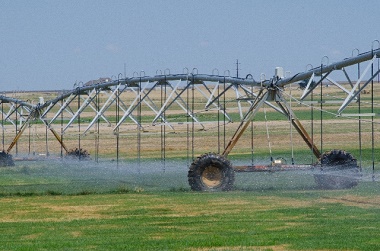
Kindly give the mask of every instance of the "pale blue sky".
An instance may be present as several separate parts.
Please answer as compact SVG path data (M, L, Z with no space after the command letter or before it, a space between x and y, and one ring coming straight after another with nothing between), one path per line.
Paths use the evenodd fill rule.
M170 0L149 1L105 0L68 0L62 1L44 0L0 0L0 91L14 90L71 89L75 82L114 76L124 72L125 63L127 76L132 76L134 72L144 70L147 75L155 75L157 70L170 69L170 73L182 73L184 66L190 69L197 68L199 73L211 74L216 67L221 75L227 70L231 70L231 75L235 75L236 59L240 61L240 77L250 73L258 80L261 72L268 76L273 75L275 66L281 66L293 73L304 71L307 64L319 65L323 56L327 55L332 63L351 56L353 49L357 48L362 52L370 50L373 41L380 38L380 1L339 0L313 1L304 0L222 1L194 0L190 1Z

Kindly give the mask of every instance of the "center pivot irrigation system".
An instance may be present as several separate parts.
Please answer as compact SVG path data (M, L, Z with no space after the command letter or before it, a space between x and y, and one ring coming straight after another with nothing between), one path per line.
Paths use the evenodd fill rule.
M42 100L37 104L4 95L0 95L3 144L3 150L0 154L0 165L5 166L14 165L11 151L18 143L25 130L35 121L41 121L47 131L52 133L61 146L61 156L66 155L75 156L81 159L88 157L88 152L81 149L81 140L92 130L97 136L100 131L99 124L101 120L111 127L117 140L117 158L119 158L119 136L127 120L133 122L140 133L146 124L160 126L163 136L167 133L165 127L174 130L174 126L182 124L192 124L192 131L194 135L194 124L203 130L208 121L202 121L194 104L194 91L198 91L205 101L203 111L217 111L219 127L219 114L228 123L233 120L226 107L225 94L232 90L236 95L234 99L239 116L238 126L223 150L217 153L207 153L193 159L188 172L188 181L192 190L203 191L226 191L232 189L235 181L235 172L266 172L300 170L313 171L316 183L322 188L350 188L357 185L361 175L361 166L352 155L344 150L334 149L323 153L316 147L314 136L310 135L296 115L290 100L294 100L299 104L305 104L312 109L323 111L323 105L329 103L322 94L322 86L327 83L340 90L344 98L333 101L340 104L338 110L333 114L337 117L342 117L346 108L353 104L361 106L360 94L371 88L370 112L364 113L350 114L361 122L364 116L370 117L372 150L372 162L374 171L375 139L375 130L374 125L378 123L374 106L374 81L379 78L379 67L380 49L372 48L370 52L361 53L332 64L327 63L287 77L282 68L278 67L273 78L267 79L262 75L260 81L253 79L250 73L244 78L229 76L229 72L221 77L215 69L212 75L198 74L196 67L191 73L185 68L183 74L170 74L169 70L152 77L146 76L144 72L135 73L133 77L112 79L100 83L87 85L78 85L73 89L47 101ZM254 165L233 166L229 160L228 156L265 104L286 117L288 121L306 144L317 160L315 163L298 165L285 163L282 159L272 159L269 165ZM64 142L64 138L76 124L79 145L73 150L69 150ZM6 150L4 146L4 139L6 124L15 127L16 134ZM295 97L283 91L292 84L302 84L302 97ZM171 122L169 112L175 106L182 111L184 121ZM345 82L349 84L349 88L332 79L333 72L341 72L345 78ZM353 78L349 76L352 72L346 69L351 66L357 66L357 77ZM147 122L140 119L147 109L149 112L151 121ZM162 95L159 101L155 100L153 92L158 89ZM165 138L161 138L161 150L165 150ZM319 99L314 100L313 93L319 90ZM362 62L367 62L365 69L359 70ZM84 124L80 117L90 118ZM189 92L193 93L193 100L189 100ZM125 95L133 96L133 99L124 99ZM97 144L99 144L99 137L95 137ZM111 119L111 110L115 118ZM138 141L142 139L139 133ZM141 110L144 104L145 110ZM57 125L60 129L56 130Z

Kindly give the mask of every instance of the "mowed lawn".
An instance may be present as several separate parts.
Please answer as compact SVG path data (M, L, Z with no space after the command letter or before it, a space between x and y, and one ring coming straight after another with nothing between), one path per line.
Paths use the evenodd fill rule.
M367 181L350 190L338 190L328 191L315 189L311 186L292 186L284 188L275 185L262 189L253 186L251 190L238 189L230 192L211 193L193 192L186 189L153 190L135 189L122 189L107 193L96 193L69 195L35 194L1 195L0 200L0 250L7 250L380 250L380 183Z

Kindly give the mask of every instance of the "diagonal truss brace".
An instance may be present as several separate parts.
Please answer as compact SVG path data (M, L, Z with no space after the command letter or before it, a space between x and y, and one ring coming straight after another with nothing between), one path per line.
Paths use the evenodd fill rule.
M366 68L363 72L360 77L357 81L341 106L338 110L338 114L339 114L354 100L369 83L379 74L380 70L379 70L368 79L364 85L362 85L358 91L356 91L364 77L367 73L373 64L376 58L376 54L369 63Z
M24 108L28 114L29 112L30 114L31 110L30 108L17 103L11 103L13 104L9 104L9 110L6 114L3 112L4 116L5 114L4 120L9 122L13 125L16 126L17 121L15 121L10 117L14 114L20 118L19 121L21 125L24 119L25 121L25 117L23 112Z
M61 106L57 113L53 117L48 124L48 126L52 126L51 125L64 110L69 111L70 114L73 115L75 115L69 110L68 109L70 104L74 99L77 96L73 94L71 94L65 101ZM50 105L41 116L43 119L46 115L54 105L56 103L51 103Z
M68 127L75 121L82 112L90 103L96 96L92 96L96 89L93 89L86 99L84 101L80 107L79 108L74 115L63 129L63 132L65 132Z
M267 89L261 89L257 96L255 100L251 105L248 111L245 115L243 119L241 121L237 129L229 142L226 147L222 154L223 156L227 157L242 135L254 117L258 111L262 106L265 102L268 96L269 92Z
M275 100L278 105L283 111L283 113L287 116L289 120L302 138L308 146L312 151L314 155L318 158L320 158L321 154L318 148L314 143L313 139L312 139L304 128L303 126L294 113L291 107L287 102L283 95L280 91L276 91L276 96Z
M130 117L131 119L132 112L136 109L139 104L141 104L141 97L147 87L149 83L149 80L140 91L141 92L138 92L135 98L132 102L131 104L126 110L122 109L124 111L124 115L122 117L116 125L114 129L114 131L124 122L127 117ZM139 127L141 127L141 126L138 122L134 120ZM135 106L135 104L140 98L140 100Z
M89 124L87 128L84 130L83 134L85 134L95 123L100 117L104 117L104 114L106 110L110 107L127 87L122 90L121 88L122 84L121 81L115 88L108 98L99 111L96 111L96 114L93 119ZM140 128L141 126L135 118L131 115L128 116L131 118ZM124 112L126 112L126 108L120 105L119 104L119 108Z
M227 157L242 135L248 126L253 119L257 112L262 106L268 98L271 98L270 94L274 92L275 94L275 101L282 111L282 113L286 115L291 122L294 127L301 136L310 149L311 149L316 157L319 158L321 154L317 147L314 143L312 139L302 125L285 99L282 95L280 89L273 89L269 88L267 89L261 89L257 96L255 100L251 105L248 111L245 115L231 139L223 152L223 156Z
M310 78L306 88L305 89L300 99L301 100L302 100L312 92L313 92L313 91L318 85L322 84L323 80L327 78L328 76L332 71L332 70L330 71L324 75L322 77L315 85L310 88L310 85L313 79L314 78ZM314 77L314 72L312 76Z
M148 96L153 89L160 83L158 82L157 82L153 85L151 89L146 92L145 90L149 83L150 82L148 82L143 89L141 89L138 93L135 89L131 88L132 91L136 94L136 98L135 99L130 106L125 112L123 116L120 120L116 125L114 129L114 131L120 127L120 126L125 120L128 116L131 116L131 114L143 101L157 116L159 113L158 108L151 98ZM162 121L166 124L172 129L174 130L173 126L169 123L163 115L160 116L160 117ZM135 106L134 104L138 98L140 100L138 101Z
M206 98L208 98L208 102L206 103L205 107L206 111L211 98L214 98L215 92L218 88L218 84L216 84L212 92L210 90L206 84L202 81L203 86L204 86L209 93L210 94L209 98L196 84L195 86L200 93ZM229 120L227 121L232 122L232 120L231 118L225 110L220 105L213 103L212 104Z
M180 79L172 90L167 99L156 116L153 121L154 124L160 116L161 117L166 110L175 102L186 112L188 116L190 116L193 120L204 128L204 127L194 114L192 110L190 109L186 103L181 97L181 96L190 85L193 85L193 81L190 81L185 88L178 93L177 90L181 81ZM177 95L173 98L172 98L174 94ZM180 101L182 102L180 104L179 100Z

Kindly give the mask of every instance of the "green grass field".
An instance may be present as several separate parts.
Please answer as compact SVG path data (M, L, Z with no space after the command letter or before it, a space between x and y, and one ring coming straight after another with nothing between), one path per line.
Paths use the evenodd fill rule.
M233 94L227 103L227 109L234 122L222 125L226 118L216 112L204 111L205 101L196 96L195 115L202 121L211 121L203 131L196 123L180 124L191 121L183 110L173 107L173 113L166 114L169 121L175 125L176 131L167 129L165 140L165 162L162 158L162 127L149 125L155 115L149 109L142 107L143 114L137 116L140 121L147 124L142 132L136 130L136 125L127 119L120 131L120 163L116 163L116 137L112 128L102 124L99 135L95 129L80 138L80 146L90 152L93 158L98 149L99 161L71 161L52 160L41 156L45 154L53 158L59 157L60 147L56 140L37 119L27 130L11 153L16 157L41 157L41 161L17 161L15 167L0 168L0 250L219 250L380 250L380 183L372 180L372 162L376 164L374 177L379 178L379 161L378 120L376 116L373 130L367 118L362 121L360 136L357 118L337 117L333 114L324 113L293 103L293 108L307 130L314 129L313 139L321 150L344 149L350 152L358 159L363 170L362 180L357 187L347 190L319 190L314 181L313 172L237 173L234 190L227 192L191 192L187 180L187 173L192 157L206 152L222 150L235 131L240 117L233 103L236 99ZM296 164L314 164L316 159L282 114L268 109L260 111L235 148L228 157L234 165L270 164L270 157L283 157L290 163L293 151ZM79 147L77 120L63 137L69 148ZM12 125L5 122L7 129L2 135L5 140L4 150L12 141L16 132ZM94 112L87 108L81 117L82 132L93 117ZM113 124L116 120L115 107L107 111L107 117ZM323 104L323 109L334 113L339 108L335 105ZM354 114L358 112L358 107L354 103L344 112ZM65 117L52 123L59 132L60 123L71 118ZM361 112L372 112L367 103L361 107ZM375 139L373 153L371 147L371 134L374 130ZM363 152L359 150L359 135L361 138ZM363 95L363 101L369 101L370 96ZM337 95L329 88L329 93L333 96ZM318 135L323 129L323 137ZM78 106L74 101L73 109Z
M179 161L167 162L164 166L159 162L124 163L118 167L113 163L43 161L41 162L17 162L16 167L0 169L0 244L1 250L380 250L380 184L370 180L370 170L365 170L362 182L355 189L345 190L318 190L314 183L312 173L302 172L237 174L235 188L232 192L210 193L191 192L187 184L187 170L186 163Z

